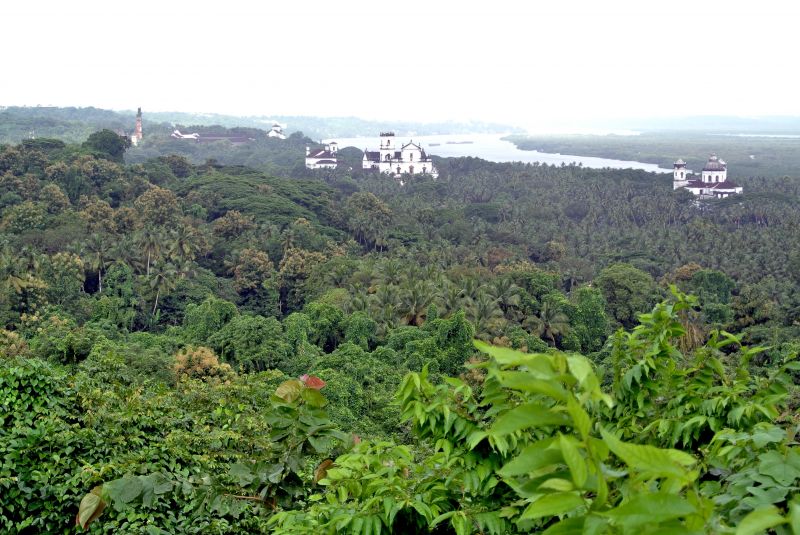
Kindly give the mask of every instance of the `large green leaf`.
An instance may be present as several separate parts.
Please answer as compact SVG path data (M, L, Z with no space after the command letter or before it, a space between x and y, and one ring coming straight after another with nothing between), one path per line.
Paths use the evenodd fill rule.
M141 495L143 488L143 484L139 477L129 474L120 479L109 482L104 486L115 507L119 509L126 504L129 503Z
M230 466L229 474L236 482L240 486L244 487L250 484L255 478L255 476L248 465L241 463L235 463Z
M767 506L755 510L744 517L737 527L735 535L756 535L761 533L770 528L783 524L786 520L775 506Z
M320 408L324 407L327 403L326 399L318 390L310 388L303 388L301 391L301 396L307 403L313 407Z
M527 371L507 371L499 373L499 382L504 387L525 392L529 392L541 394L548 396L558 401L565 401L567 393L563 386L555 380L537 378Z
M612 434L601 428L601 433L605 442L614 454L624 461L630 468L655 477L671 477L683 480L689 479L689 473L687 469L695 464L695 459L689 454L674 449L663 449L647 445L639 445L622 442Z
M513 459L502 467L497 473L503 477L512 477L530 473L550 465L562 462L563 458L562 453L554 439L547 439L535 443L526 447Z
M775 481L784 486L791 486L796 479L800 478L800 456L795 452L790 450L786 456L782 455L776 451L769 451L759 456L759 472L772 477Z
M564 460L569 468L574 483L577 488L582 488L585 484L588 477L588 469L585 461L577 445L577 441L573 438L568 436L560 435L559 442Z
M537 403L527 403L516 407L498 417L494 424L489 431L490 435L502 436L516 432L531 427L554 426L570 425L570 420L564 413L556 412L541 404Z
M556 492L558 493L546 494L528 506L521 516L519 520L529 520L539 518L556 516L567 513L586 504L578 493L574 492Z
M614 509L602 514L610 519L614 525L623 526L627 531L642 526L654 527L659 523L687 516L697 512L696 508L682 497L674 494L660 493L642 494L636 496Z
M547 380L554 379L558 374L554 367L552 357L546 354L529 354L508 348L502 347L492 346L478 340L474 340L475 347L491 356L501 366L506 367L521 366L525 368L525 372L529 377Z

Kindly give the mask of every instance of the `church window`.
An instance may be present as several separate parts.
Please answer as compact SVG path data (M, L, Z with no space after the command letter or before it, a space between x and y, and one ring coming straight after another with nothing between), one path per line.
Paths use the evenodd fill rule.
M410 166L409 167L409 172L410 174L414 174L414 166L412 165Z
M413 156L414 156L413 152L410 152L409 155L409 161L413 161Z
M401 167L399 166L397 166L397 174L400 174L401 172Z
M388 153L385 158L386 161L390 161L391 159L391 157Z

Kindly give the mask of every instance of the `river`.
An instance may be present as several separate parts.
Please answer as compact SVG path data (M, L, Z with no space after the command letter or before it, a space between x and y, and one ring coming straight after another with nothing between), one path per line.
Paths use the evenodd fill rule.
M545 163L551 165L556 165L576 163L591 168L620 168L639 169L651 172L667 173L673 170L659 168L657 164L601 158L597 157L546 153L536 151L520 150L512 143L501 139L506 134L455 134L453 135L407 136L396 136L397 143L406 143L411 140L421 145L428 153L443 157L463 157L470 156L496 162L504 162ZM361 149L377 150L379 145L379 137L358 137L356 138L341 138L326 140L326 142L336 141L340 149L351 146Z

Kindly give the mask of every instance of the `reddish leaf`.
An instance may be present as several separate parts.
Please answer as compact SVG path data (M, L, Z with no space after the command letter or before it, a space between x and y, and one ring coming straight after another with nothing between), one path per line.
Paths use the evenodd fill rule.
M314 473L313 483L315 484L320 480L325 478L327 474L327 470L333 466L334 462L330 459L325 459L327 460L322 461L315 470Z
M360 444L362 440L359 435L353 434L353 443L356 444Z
M305 383L306 387L317 390L320 390L325 387L326 384L325 381L315 376L310 376L306 374L306 375L301 376L301 380Z

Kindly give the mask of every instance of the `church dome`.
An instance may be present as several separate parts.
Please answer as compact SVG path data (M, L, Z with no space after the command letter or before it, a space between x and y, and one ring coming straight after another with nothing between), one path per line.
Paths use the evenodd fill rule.
M704 166L702 170L705 171L722 171L726 170L725 162L719 159L716 154L711 154L707 162Z
M674 162L674 166L678 167L687 165L686 164L686 162L679 158L678 160Z

